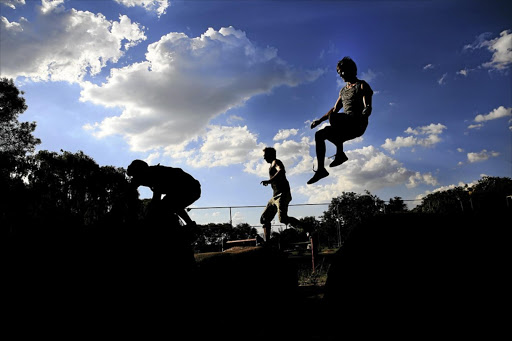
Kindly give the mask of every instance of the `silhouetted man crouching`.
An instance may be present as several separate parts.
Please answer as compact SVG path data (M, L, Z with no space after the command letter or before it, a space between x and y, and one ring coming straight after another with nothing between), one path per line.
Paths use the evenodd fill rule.
M141 160L134 160L128 167L127 172L128 176L133 177L131 182L134 187L145 186L150 188L153 193L151 204L153 209L160 210L166 208L171 212L175 213L188 225L195 225L187 213L185 209L201 197L201 187L199 182L189 174L183 171L182 169L157 165L158 166L150 166L145 162Z

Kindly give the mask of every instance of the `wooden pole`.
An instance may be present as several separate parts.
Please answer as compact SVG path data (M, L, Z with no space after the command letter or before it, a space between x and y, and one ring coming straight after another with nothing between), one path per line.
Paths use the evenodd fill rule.
M310 243L311 247L312 265L312 272L314 275L315 271L315 265L314 248L315 248L313 239L313 235L311 233L310 236Z

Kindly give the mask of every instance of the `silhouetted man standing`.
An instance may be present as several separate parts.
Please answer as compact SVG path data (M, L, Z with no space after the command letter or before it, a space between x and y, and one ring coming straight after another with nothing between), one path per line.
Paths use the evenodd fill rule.
M200 183L189 174L179 168L167 167L158 165L156 166L150 166L145 162L141 160L134 160L128 167L127 174L132 177L132 185L137 188L141 186L149 187L153 192L153 196L151 204L159 210L164 206L184 220L187 225L195 225L195 222L191 220L185 209L186 208L200 198L201 192L201 188ZM165 194L164 198L161 197Z
M264 235L266 243L270 240L271 226L271 222L277 213L280 222L284 224L290 224L294 227L299 227L300 223L296 218L288 216L288 205L292 199L290 187L289 183L286 177L286 173L284 165L281 161L276 158L276 149L267 146L263 151L265 161L270 164L269 173L269 180L260 181L265 186L270 184L273 190L273 194L261 216L260 221L263 226Z
M328 140L336 145L337 149L335 158L329 166L335 167L349 160L343 150L343 143L347 141L363 135L368 125L368 118L372 111L372 99L373 91L367 82L357 79L357 67L354 61L350 57L345 57L337 63L337 72L346 84L340 91L338 99L333 107L323 116L319 119L312 122L311 127L312 129L319 125L323 121L329 120L330 125L316 132L315 137L318 169L314 175L306 184L312 184L329 175L324 165L325 153L326 151L325 140ZM340 111L343 106L344 112L340 113Z

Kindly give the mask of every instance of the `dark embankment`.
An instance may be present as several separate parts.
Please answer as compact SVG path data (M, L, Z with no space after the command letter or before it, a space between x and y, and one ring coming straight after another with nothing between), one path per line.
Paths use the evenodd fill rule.
M408 335L424 335L443 331L443 335L459 335L463 333L483 332L490 336L503 319L500 307L504 302L509 260L505 257L508 253L510 215L504 213L491 215L464 215L442 216L409 214L378 216L353 230L345 244L339 251L328 273L324 301L330 328L329 335L340 335L348 330L364 325L366 331L384 328L392 333L402 333L407 330L415 330L416 334Z

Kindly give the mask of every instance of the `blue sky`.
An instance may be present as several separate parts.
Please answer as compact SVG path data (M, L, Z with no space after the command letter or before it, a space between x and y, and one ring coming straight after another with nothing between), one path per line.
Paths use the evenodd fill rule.
M272 145L286 166L294 203L326 203L343 192L371 192L383 200L398 196L410 201L439 190L477 182L483 175L512 177L511 100L512 30L510 1L235 1L111 0L81 1L65 0L0 0L0 76L14 79L18 87L24 91L28 109L21 119L38 122L35 135L43 140L38 149L83 151L101 165L127 166L135 158L182 168L201 181L203 193L195 207L265 205L272 191L259 183L269 175L261 150ZM309 123L331 109L343 84L336 72L336 62L347 54L357 62L359 78L367 81L374 90L372 117L365 135L344 145L349 160L317 184L306 186L315 163L314 132ZM229 221L229 211L225 209L193 210L191 215L200 223ZM257 226L262 208L232 210L233 223L246 222ZM296 217L321 215L326 206L295 206L289 212ZM327 155L335 154L333 146L327 142ZM140 189L142 198L151 196L150 190Z

